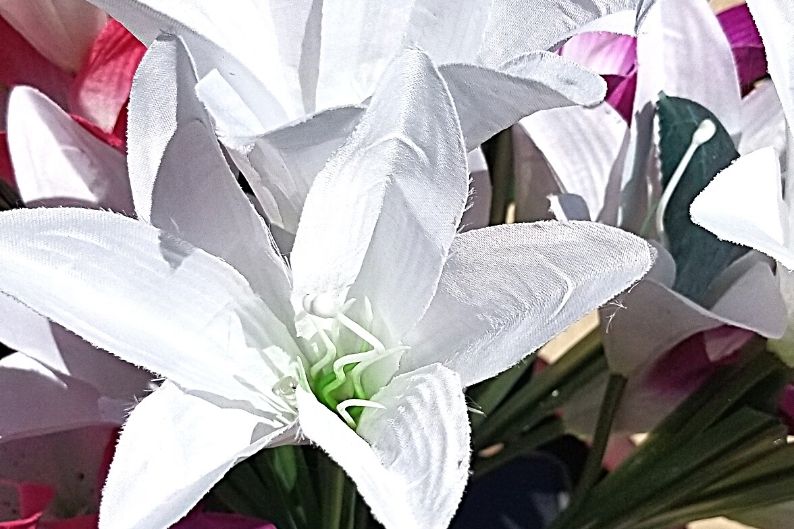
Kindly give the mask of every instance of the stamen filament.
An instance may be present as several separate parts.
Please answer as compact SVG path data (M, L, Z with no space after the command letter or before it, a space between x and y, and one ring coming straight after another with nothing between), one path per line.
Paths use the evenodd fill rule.
M356 428L356 422L347 410L347 408L355 406L362 407L366 407L378 409L386 409L383 405L373 401L353 398L354 399L348 399L338 404L336 407L338 413L348 425L350 427L354 429Z
M663 217L670 199L698 148L712 139L716 133L716 126L712 120L708 119L704 119L698 126L692 136L691 142L680 161L669 181L663 193L656 210L656 217L655 221L657 233L664 246L668 246L668 242L664 230Z

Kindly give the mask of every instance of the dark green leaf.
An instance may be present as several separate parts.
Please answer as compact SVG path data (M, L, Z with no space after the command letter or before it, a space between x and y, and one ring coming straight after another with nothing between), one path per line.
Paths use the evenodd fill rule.
M689 212L690 204L720 170L725 168L739 156L728 133L713 114L702 106L690 100L661 94L657 110L659 122L659 154L661 161L662 185L666 186L690 144L694 131L704 119L711 119L717 127L717 132L711 140L698 148L673 194L664 215L664 224L670 246L670 251L677 265L677 275L673 289L694 301L700 301L714 278L731 263L746 252L747 248L723 241L691 221Z

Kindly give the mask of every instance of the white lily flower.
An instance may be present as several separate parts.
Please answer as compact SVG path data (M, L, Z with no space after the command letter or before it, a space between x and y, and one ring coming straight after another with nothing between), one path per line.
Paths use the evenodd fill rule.
M570 61L543 50L558 44L576 27L606 13L635 6L636 0L607 1L547 0L530 2L482 1L452 2L337 2L321 4L314 1L236 2L233 9L214 1L193 0L176 4L152 0L94 0L95 4L109 11L148 45L163 31L182 37L196 67L198 81L196 89L212 117L216 131L247 179L273 226L294 236L306 195L315 176L355 126L385 67L402 46L414 45L426 50L438 66L453 96L469 150L522 117L542 109L578 104L595 104L603 97L604 85L599 78ZM137 117L134 90L130 113L132 123ZM148 154L155 160L160 153L154 151ZM131 131L131 146L137 143Z
M794 241L791 234L794 223L791 170L794 142L790 129L794 120L794 80L791 75L794 58L781 43L791 43L794 29L794 8L786 2L774 0L769 2L747 2L766 46L769 71L788 123L788 175L784 192L779 156L773 147L765 147L743 156L715 177L709 185L693 202L690 210L693 221L723 239L753 248L773 258L782 266L777 268L779 287L787 308L788 322L785 334L778 342L771 344L788 364L794 363L794 279L791 272L794 268Z
M781 144L783 113L772 83L764 80L748 96L740 100L736 68L727 38L708 4L678 0L659 0L637 21L637 87L630 124L607 102L592 108L567 107L539 112L523 119L515 129L517 179L526 182L528 202L518 206L526 220L549 215L549 202L542 195L555 197L555 216L598 221L639 231L647 206L658 199L660 185L655 159L648 163L653 135L653 107L660 91L694 100L714 112L740 138L737 147L742 154L758 145ZM610 370L630 378L624 405L616 417L615 430L633 432L649 430L687 395L680 391L670 398L656 389L643 387L647 373L676 345L698 333L712 333L724 325L739 329L737 339L751 332L770 338L780 337L785 327L785 310L772 269L758 254L738 260L718 277L706 297L699 304L674 291L675 263L666 249L659 247L654 269L629 292L601 311L604 344ZM567 425L582 433L591 433L595 388L568 404ZM705 340L708 360L715 362L737 349ZM611 66L607 57L590 57L575 48L581 58L595 61L597 67ZM631 25L609 28L622 34L635 34ZM526 164L534 158L541 157L547 164ZM633 188L627 184L637 177L642 184ZM610 43L601 37L601 54ZM569 156L573 145L579 156ZM640 210L630 209L644 203ZM607 380L600 380L602 390Z
M466 150L449 90L425 53L407 49L386 71L359 126L318 176L309 193L287 269L264 226L228 171L200 106L185 97L165 107L163 126L173 131L167 156L147 196L135 182L136 208L157 227L105 212L68 209L15 211L0 215L0 269L5 280L0 289L101 347L168 379L132 411L123 431L104 493L99 523L102 528L161 528L181 518L235 463L265 447L305 439L320 445L352 478L377 519L388 529L446 528L458 505L468 476L469 428L463 388L507 369L586 313L638 279L650 267L653 252L643 240L609 227L588 223L546 223L500 226L456 234L467 196ZM160 39L154 46L172 50L174 77L192 74L176 39Z
M4 411L0 418L0 439L5 440L95 424L121 425L125 416L124 410L133 404L135 396L143 394L152 376L97 349L77 336L5 295L0 295L0 342L18 352L0 360L0 376L2 383L0 398ZM8 141L20 197L26 206L79 206L93 208L102 207L131 214L133 207L123 154L94 137L47 97L32 88L18 87L10 92L8 117ZM35 411L23 403L37 403Z

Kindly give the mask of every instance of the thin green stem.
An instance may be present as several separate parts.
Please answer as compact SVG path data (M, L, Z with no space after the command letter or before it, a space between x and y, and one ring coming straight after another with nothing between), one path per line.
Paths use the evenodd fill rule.
M496 454L486 458L476 457L472 466L475 479L483 476L516 458L533 452L540 446L564 435L564 426L558 418L543 423L523 436L512 441Z
M575 488L573 495L573 503L576 503L577 499L583 498L598 480L602 472L602 464L610 436L615 417L627 384L627 378L619 374L610 374L602 402L591 448L585 463L581 477Z
M334 462L329 460L328 462L326 490L327 493L324 508L325 513L323 521L323 525L324 529L342 529L342 520L344 511L346 480L344 472Z

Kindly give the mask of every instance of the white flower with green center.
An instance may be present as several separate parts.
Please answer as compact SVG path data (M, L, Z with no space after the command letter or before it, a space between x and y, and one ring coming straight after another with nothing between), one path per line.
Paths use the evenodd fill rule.
M176 101L163 101L154 119L172 134L154 182L131 180L138 221L107 212L70 209L16 211L0 214L0 290L104 349L163 376L167 380L133 410L124 427L103 495L99 525L104 529L161 529L177 521L238 461L270 445L309 441L322 447L350 476L377 519L388 529L440 529L447 526L461 498L468 475L470 431L463 389L511 367L560 331L637 280L650 266L653 252L644 241L620 230L592 223L544 223L508 225L456 233L467 196L466 148L447 86L424 52L406 49L387 69L360 124L318 175L308 195L288 267L276 250L268 231L230 173L195 94L179 92ZM194 74L176 38L157 41L164 73L152 83L175 83Z

